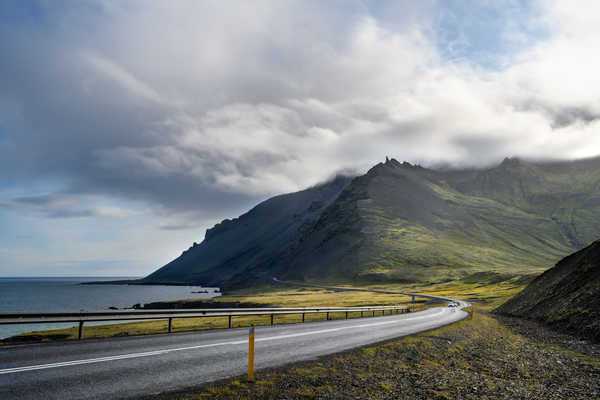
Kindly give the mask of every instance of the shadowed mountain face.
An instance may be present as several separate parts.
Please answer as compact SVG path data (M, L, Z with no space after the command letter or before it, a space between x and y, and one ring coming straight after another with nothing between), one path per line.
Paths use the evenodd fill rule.
M600 233L600 159L565 162L532 163L507 158L499 166L483 170L433 170L391 160L375 165L367 174L352 179L342 178L321 186L267 200L236 220L226 220L208 231L205 240L145 279L152 281L188 281L225 286L246 286L272 277L341 282L374 282L379 281L428 282L461 277L474 272L494 270L500 272L540 272L561 258L595 239Z
M270 263L281 256L302 230L307 228L350 182L351 178L339 176L330 182L298 192L274 197L261 203L245 214L233 220L227 219L207 230L204 241L199 244L195 243L179 257L145 278L148 282L193 282L208 285L222 284L238 274L242 274L258 266Z
M556 266L548 270L538 277L520 293L497 309L499 313L535 319L560 329L600 342L600 240L587 247L569 256L560 261Z

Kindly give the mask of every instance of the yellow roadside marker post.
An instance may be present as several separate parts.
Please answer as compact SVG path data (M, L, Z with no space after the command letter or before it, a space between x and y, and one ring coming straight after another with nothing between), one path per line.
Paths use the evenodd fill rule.
M466 310L469 314L469 320L472 320L474 315L473 307L471 306L470 306L466 308Z
M248 381L253 383L254 379L254 349L255 329L253 325L249 330L248 354Z

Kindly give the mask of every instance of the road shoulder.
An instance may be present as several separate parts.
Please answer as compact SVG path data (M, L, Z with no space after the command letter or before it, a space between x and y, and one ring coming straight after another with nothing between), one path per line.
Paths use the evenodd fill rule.
M233 378L175 393L166 393L145 398L170 400L215 398L230 399L287 399L308 398L331 399L354 398L421 398L443 399L460 398L470 399L491 398L581 398L582 394L594 398L600 397L600 355L591 348L584 351L573 346L569 348L548 340L547 333L536 334L536 327L526 328L494 316L476 313L473 319L462 321L439 329L376 345L372 345L283 367L264 370L257 373L257 381L252 384L245 382L245 377Z

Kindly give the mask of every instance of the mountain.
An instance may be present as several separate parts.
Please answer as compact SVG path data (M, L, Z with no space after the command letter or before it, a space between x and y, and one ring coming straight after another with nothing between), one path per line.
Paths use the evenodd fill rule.
M149 281L181 281L228 286L248 286L259 280L267 280L271 277L341 282L375 282L380 281L427 282L458 278L474 272L494 270L500 272L539 273L600 235L600 158L566 162L531 162L508 157L500 165L485 169L430 169L390 159L376 165L365 174L352 179L342 178L321 186L267 200L236 220L227 220L207 231L205 240L145 279Z
M552 268L548 270L534 280L520 293L501 306L496 311L502 314L529 318L541 321L561 330L567 331L600 342L600 241L596 241L589 246L563 259Z
M143 279L146 282L192 282L207 285L221 284L232 277L280 256L301 231L307 228L350 182L352 178L345 176L338 176L330 182L298 192L273 197L261 203L245 214L233 220L227 219L207 230L204 239L200 244L195 243L177 258Z

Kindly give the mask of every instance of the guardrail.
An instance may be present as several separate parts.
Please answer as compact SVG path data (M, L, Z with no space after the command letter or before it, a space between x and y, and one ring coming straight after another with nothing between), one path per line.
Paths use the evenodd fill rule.
M270 324L275 325L275 315L301 314L304 323L306 314L325 313L328 321L331 313L344 313L347 320L349 313L355 313L360 312L362 317L369 312L374 317L377 312L382 312L380 315L409 312L409 306L386 306L372 307L366 306L364 307L337 307L299 308L243 308L199 309L151 310L128 310L81 312L47 312L0 313L0 325L13 324L58 323L79 323L78 338L83 339L84 322L103 322L133 320L168 320L168 332L171 333L173 329L173 318L228 317L228 327L232 328L232 318L236 316L249 316L270 315Z

